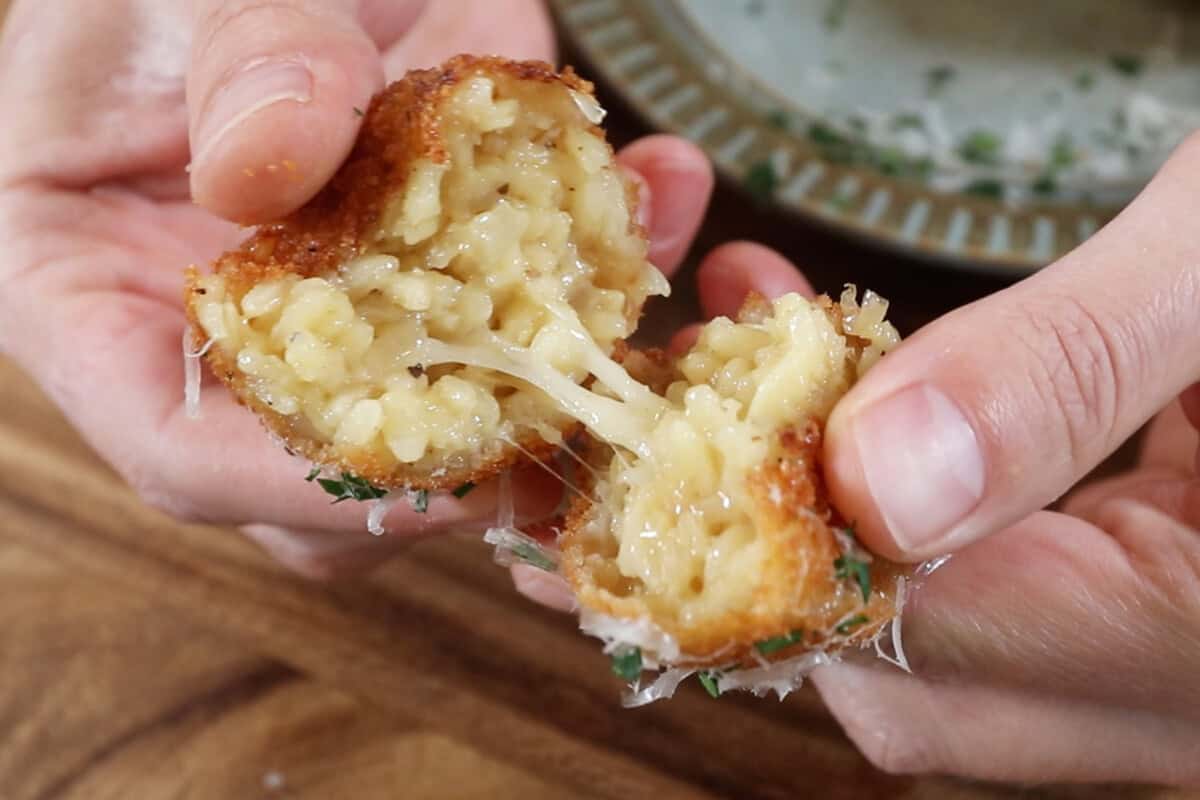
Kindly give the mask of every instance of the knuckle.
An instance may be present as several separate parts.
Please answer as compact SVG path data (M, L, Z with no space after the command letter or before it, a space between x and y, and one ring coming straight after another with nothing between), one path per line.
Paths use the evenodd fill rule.
M283 0L237 0L233 2L222 2L210 3L202 10L197 21L197 29L201 34L195 43L195 52L202 55L210 53L213 48L214 43L222 41L229 33L239 34L241 28L255 25L255 18L264 15L277 15L295 11L294 4Z
M1039 305L1023 311L1021 320L1014 327L1019 342L1031 356L1031 383L1041 402L1040 407L1057 415L1064 445L1076 463L1089 461L1096 453L1109 447L1116 432L1120 415L1122 384L1135 360L1130 358L1129 337L1123 335L1119 324L1092 311L1087 304L1068 296L1051 297L1052 306Z
M246 43L262 39L256 34L266 26L278 31L288 30L300 23L300 28L324 32L327 36L354 31L344 3L326 3L309 0L225 0L206 3L196 21L198 34L193 46L194 53L203 58L215 52L225 52L225 44L232 40L239 43L237 52L246 53L252 58L255 54L246 50Z

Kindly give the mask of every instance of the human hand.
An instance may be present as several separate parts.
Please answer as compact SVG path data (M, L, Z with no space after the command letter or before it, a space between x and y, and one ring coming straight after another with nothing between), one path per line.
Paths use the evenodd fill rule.
M373 537L365 531L365 509L349 502L332 506L319 490L302 480L307 468L270 441L254 417L214 383L204 387L200 422L187 419L182 407L183 267L209 261L244 235L233 222L254 223L280 216L303 203L332 175L354 141L361 109L375 91L410 68L435 65L456 52L485 52L523 58L552 59L552 37L538 0L462 0L456 3L205 0L190 2L72 0L51 4L17 0L6 23L0 50L0 232L7 247L0 273L0 347L29 371L98 452L149 502L182 519L239 525L284 564L314 578L368 569L396 549L406 536L482 526L495 518L496 485L483 484L464 498L432 497L427 514L395 506L386 521L393 536ZM667 274L676 269L700 222L713 182L706 159L692 146L670 137L651 137L626 148L619 160L643 183L643 221L651 235L651 260ZM514 483L518 517L538 518L554 508L560 489L533 469ZM261 167L288 162L296 172Z
M1197 450L1200 396L1200 209L1195 190L1200 170L1200 138L1192 137L1121 216L1070 255L1034 277L936 321L889 354L836 408L826 430L827 477L835 502L874 551L910 562L952 551L956 554L914 594L904 618L904 639L912 676L876 663L845 663L818 670L813 677L827 704L865 754L877 765L891 772L940 772L1007 781L1125 781L1200 784L1200 454ZM1062 495L1156 413L1168 406L1150 429L1137 467L1127 474L1081 489L1056 513L1038 510Z
M871 762L892 773L938 772L1005 781L1083 781L1200 782L1200 440L1200 386L1178 393L1200 377L1200 227L1188 175L1200 175L1200 139L1189 143L1129 211L1072 255L1032 279L935 322L885 357L837 406L827 428L827 477L839 508L873 550L909 562L958 551L911 595L903 619L905 649L913 675L857 653L812 675L828 706ZM701 303L707 316L732 314L750 289L769 295L812 290L783 258L757 245L735 244L716 250L698 272ZM1150 430L1135 470L1078 491L1058 514L1037 510L1065 491L1168 403ZM518 591L564 612L576 607L567 583L530 566L511 567ZM935 387L945 398L928 407L929 389L906 392L912 385ZM898 396L902 405L876 412L876 404Z

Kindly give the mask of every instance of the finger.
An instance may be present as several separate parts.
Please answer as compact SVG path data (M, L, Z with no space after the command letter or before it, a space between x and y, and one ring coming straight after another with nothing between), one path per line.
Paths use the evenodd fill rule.
M362 28L372 39L381 51L393 46L407 35L413 34L421 19L433 4L430 0L358 0L357 18Z
M677 356L686 352L694 345L698 338L703 327L699 322L685 327L676 332L669 342L667 349L668 353L673 356Z
M1200 442L1200 433L1190 424L1180 402L1173 402L1154 419L1145 435L1138 462L1145 466L1160 467L1175 471L1181 478L1194 475L1196 452Z
M1195 687L1171 677L1195 672L1198 656L1188 637L1195 617L1195 573L1189 574L1183 536L1147 534L1164 529L1161 521L1126 512L1126 520L1106 531L1061 514L1041 513L965 549L925 579L912 595L903 615L903 637L912 675L878 664L846 664L816 671L814 680L831 710L871 761L892 772L944 771L967 776L1015 780L1134 779L1179 772L1154 772L1164 766L1141 757L1153 752L1140 744L1163 737L1165 746L1181 735L1193 741L1200 724Z
M876 767L893 774L946 773L974 779L1012 782L1129 781L1176 784L1200 781L1200 760L1195 758L1200 726L1195 722L1133 711L1116 704L1102 705L1035 691L928 682L880 665L838 664L819 668L812 677L825 702L856 745Z
M1195 572L1195 533L1152 507L1125 501L1105 507L1101 527L1060 513L1041 512L961 551L915 587L902 617L904 648L913 672L928 681L968 683L1015 689L1034 688L1046 694L1188 716L1200 723L1200 687L1180 684L1176 676L1200 670L1200 651L1193 646L1190 634L1200 609L1200 573Z
M187 86L191 151L191 187L196 202L219 215L241 223L259 223L278 218L302 204L329 180L352 147L361 120L353 109L365 109L384 79L376 45L360 25L354 4L345 0L277 0L268 4L251 0L195 0L195 28ZM396 18L410 17L412 1L396 3Z
M1180 397L1180 403L1186 417L1195 429L1200 430L1200 384L1194 384L1183 392Z
M714 179L711 166L705 155L696 146L681 138L667 135L655 135L640 139L618 153L618 162L624 167L637 173L648 188L641 198L645 208L638 208L646 227L649 240L649 260L669 277L674 274L690 247L699 228L711 197Z
M384 563L412 543L411 539L392 536L375 536L365 531L339 532L289 529L271 525L246 525L240 530L284 567L301 576L315 581L329 581L366 574Z
M770 298L794 291L811 298L816 294L805 278L782 256L770 249L750 242L734 242L716 248L703 259L698 269L697 279L699 286L701 306L706 317L736 316L749 292L754 291ZM671 339L667 349L671 355L681 355L695 344L703 325L694 323L679 330Z
M1061 504L1061 512L1097 524L1099 508L1108 502L1121 498L1143 498L1160 496L1163 487L1178 485L1181 481L1180 473L1173 468L1158 466L1146 466L1137 470L1085 485L1074 491Z
M698 268L697 279L702 309L706 317L726 316L732 318L736 316L748 294L753 291L771 298L790 292L798 292L810 298L816 295L810 284L788 260L770 248L752 242L733 242L718 247L705 257Z
M515 59L529 59L553 62L555 57L553 28L543 2L538 0L441 0L429 3L412 29L384 54L384 66L389 80L394 80L409 70L431 68L460 53L497 55ZM373 0L382 4L388 0Z
M1200 255L1194 176L1200 175L1200 137L1186 143L1142 194L1114 222L1061 261L1033 277L932 323L880 362L835 408L826 431L826 474L835 504L855 521L866 545L889 557L914 560L957 549L1054 501L1200 375L1200 350L1194 343L1200 320L1200 285L1194 266Z
M527 564L514 564L510 569L515 588L520 594L537 603L561 612L572 613L578 609L577 601L565 579L558 575L550 573Z

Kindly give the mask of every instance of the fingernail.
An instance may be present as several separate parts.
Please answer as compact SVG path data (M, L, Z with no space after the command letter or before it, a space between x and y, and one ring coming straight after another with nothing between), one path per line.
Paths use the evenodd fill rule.
M924 383L904 389L867 408L850 422L869 491L899 548L915 555L933 549L946 542L958 524L977 506L984 492L985 464L975 433L957 406L941 391Z
M250 62L233 74L216 92L210 101L199 124L194 141L193 164L202 161L228 133L246 119L269 105L286 101L306 103L311 100L313 80L311 72L302 60L265 58Z

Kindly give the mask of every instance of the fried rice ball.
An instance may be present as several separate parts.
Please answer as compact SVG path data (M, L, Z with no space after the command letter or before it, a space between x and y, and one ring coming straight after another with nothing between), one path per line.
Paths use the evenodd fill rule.
M285 220L261 227L204 275L193 269L187 288L187 312L212 371L295 452L377 487L444 490L497 474L521 459L543 459L575 443L584 468L576 481L579 492L562 524L558 567L577 595L585 629L615 647L637 647L649 665L720 668L727 673L872 640L893 616L904 571L861 550L848 523L828 503L819 464L823 426L835 403L898 339L881 297L848 289L838 302L789 294L774 300L752 297L736 320L714 319L690 351L673 362L657 352L629 352L625 345L649 296L669 291L661 275L647 261L646 237L635 221L636 192L615 165L590 85L568 69L559 74L546 64L460 56L440 68L411 73L374 98L350 158L320 194ZM499 536L527 549L532 539L511 530Z
M873 557L856 544L851 525L830 506L820 474L821 435L828 412L862 374L899 340L895 329L884 319L886 303L868 291L860 308L852 288L837 302L789 294L772 301L751 297L735 321L722 317L706 325L692 349L672 363L659 353L630 353L625 368L662 394L666 404L649 426L639 451L596 445L589 449L591 468L579 476L588 496L575 499L561 538L561 569L577 596L588 626L605 637L637 645L658 665L751 666L819 649L826 652L873 638L893 617L896 582L903 568Z
M211 370L291 448L324 467L349 473L380 487L447 489L495 474L523 456L545 457L579 424L552 396L574 398L591 373L588 362L604 359L634 330L646 297L669 291L663 276L647 261L647 239L635 220L636 190L617 168L603 133L592 86L568 68L558 74L547 64L460 56L435 69L412 72L377 95L366 112L359 139L343 167L314 199L285 220L259 227L240 248L221 257L206 275L192 269L185 298L188 313Z

